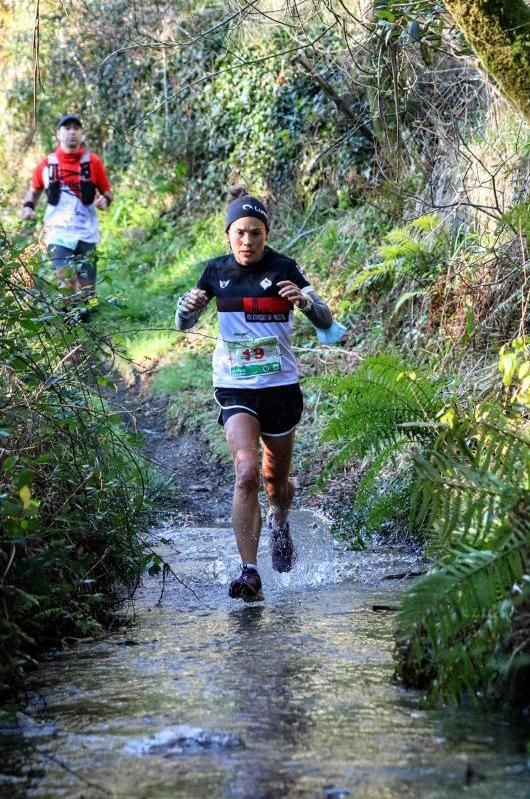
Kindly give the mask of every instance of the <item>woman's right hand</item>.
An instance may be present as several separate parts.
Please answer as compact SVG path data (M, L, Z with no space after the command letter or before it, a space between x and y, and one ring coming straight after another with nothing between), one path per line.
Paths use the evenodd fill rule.
M207 305L209 298L205 291L194 287L183 296L180 304L183 309L188 312L196 312L202 310Z

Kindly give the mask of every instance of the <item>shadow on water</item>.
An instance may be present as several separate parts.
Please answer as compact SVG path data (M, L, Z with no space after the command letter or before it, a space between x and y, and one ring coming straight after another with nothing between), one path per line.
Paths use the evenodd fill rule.
M166 523L159 533L169 542L162 554L197 597L176 581L168 585L161 608L157 606L161 585L148 578L136 602L137 626L99 642L82 644L73 651L54 653L34 678L25 715L20 716L18 726L0 736L3 775L0 779L0 796L12 799L94 799L109 796L131 799L183 799L209 797L216 799L337 799L351 795L360 799L459 798L464 791L480 799L504 795L514 799L529 799L530 789L524 742L529 730L477 709L436 712L420 711L418 695L398 689L392 682L393 613L373 613L374 603L397 604L400 585L382 577L418 569L414 557L401 549L380 548L361 553L344 552L333 542L324 519L300 510L292 518L298 561L291 574L273 573L265 540L258 555L267 599L262 604L244 605L229 601L225 588L238 563L231 531L217 528L185 529Z

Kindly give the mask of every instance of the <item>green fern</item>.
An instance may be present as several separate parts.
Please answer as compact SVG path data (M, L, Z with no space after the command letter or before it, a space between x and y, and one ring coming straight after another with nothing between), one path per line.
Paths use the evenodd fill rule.
M336 399L336 411L324 433L324 439L337 441L339 448L323 472L321 483L345 464L356 458L368 459L368 466L357 488L354 509L356 513L362 511L367 529L374 529L387 520L395 517L395 504L380 496L381 474L390 460L400 461L400 471L407 470L414 449L422 451L434 442L440 427L437 417L447 402L448 389L445 381L435 380L410 367L395 355L379 355L365 359L356 372L346 376L325 379L325 384ZM406 513L412 480L395 487L400 497L399 507Z
M373 494L380 475L381 470L386 463L398 452L401 446L401 441L394 441L380 451L374 458L368 467L364 472L356 488L355 499L353 507L355 511L361 510L370 500Z
M473 696L493 691L499 679L510 680L530 653L530 645L521 647L516 657L502 659L501 655L509 644L512 622L529 595L530 527L530 437L496 405L492 404L480 413L458 419L440 435L429 458L417 458L416 467L421 477L416 486L415 500L417 517L425 517L428 508L428 536L430 551L437 561L436 569L417 584L406 596L400 617L399 671L405 683L427 688L429 702L456 701L467 691Z
M398 282L412 274L425 273L437 262L445 245L441 232L437 232L440 227L440 220L434 215L425 215L403 227L393 228L385 237L373 261L369 261L361 272L354 275L345 287L347 292L377 289L392 289Z
M416 489L426 497L430 506L429 526L430 530L429 540L433 553L461 543L477 548L497 547L502 545L503 520L516 509L521 500L521 490L527 484L530 471L530 439L500 420L488 421L462 428L450 438L446 433L440 437L429 459L418 460L418 470L421 476Z
M377 454L390 445L399 442L422 441L433 441L438 431L436 417L446 402L447 388L445 381L435 380L409 368L401 359L391 355L379 355L365 359L357 371L349 375L327 382L337 399L337 412L326 428L325 438L346 441L347 446L340 456L342 464L355 456L360 457Z
M422 579L407 595L400 616L400 640L408 643L400 668L401 676L408 676L407 684L418 684L418 671L425 673L427 667L432 674L428 684L430 703L441 701L458 701L466 690L472 697L481 692L498 677L497 653L509 634L511 619L521 598L516 603L512 595L513 586L523 582L530 552L527 527L519 523L499 551L483 551L467 548L452 551L453 560L442 569ZM409 678L415 672L414 679Z
M370 498L365 511L364 525L369 532L376 531L386 524L390 523L394 526L398 523L406 524L412 484L413 480L413 468L409 466L399 470L397 477L388 484L380 485L378 494Z
M407 303L413 300L414 298L424 296L426 291L419 289L414 290L406 291L399 297L396 303L392 312L392 317L397 316L402 307Z

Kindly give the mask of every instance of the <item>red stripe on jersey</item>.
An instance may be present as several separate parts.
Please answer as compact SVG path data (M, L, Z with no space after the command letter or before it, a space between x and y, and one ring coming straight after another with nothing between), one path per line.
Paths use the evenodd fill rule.
M254 297L243 297L243 311L246 313L280 313L290 311L293 307L291 302L281 297L262 297L258 298Z

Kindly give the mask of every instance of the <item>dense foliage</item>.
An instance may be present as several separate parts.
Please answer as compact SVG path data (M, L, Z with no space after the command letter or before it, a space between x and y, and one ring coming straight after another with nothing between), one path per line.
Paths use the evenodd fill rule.
M1 647L0 692L10 686L46 645L99 634L102 623L108 623L124 598L132 593L141 573L144 556L138 529L145 498L144 476L134 451L134 436L124 431L119 418L109 409L101 391L113 387L109 377L98 366L97 350L102 348L102 337L78 324L79 305L72 303L65 308L53 289L40 280L41 288L35 286L27 253L20 257L7 241L0 262L0 405L2 410L0 432L0 643Z
M528 571L530 552L529 528L530 510L530 437L526 419L530 405L529 341L519 338L501 352L502 389L496 402L493 396L468 409L451 406L441 418L441 430L428 455L418 459L415 511L423 519L427 513L427 545L437 567L408 593L401 615L400 662L399 672L406 684L428 686L432 699L460 699L465 690L472 696L502 697L507 694L513 702L526 703L530 661L528 649L530 578Z

